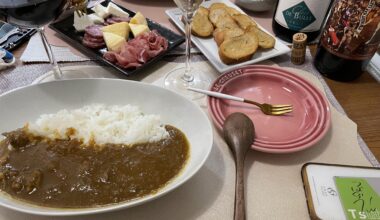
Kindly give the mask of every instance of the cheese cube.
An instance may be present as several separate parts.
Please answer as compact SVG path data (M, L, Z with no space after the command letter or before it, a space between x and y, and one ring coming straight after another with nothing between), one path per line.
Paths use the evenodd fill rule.
M91 21L96 24L102 24L104 23L104 19L98 16L97 14L93 13L94 14L89 14L88 16Z
M121 46L123 46L126 41L125 42L125 38L115 34L107 32L104 32L103 35L105 42L109 51L114 51L116 52L120 50Z
M141 14L143 13L138 12L135 14L136 15L131 18L130 23L135 24L140 24L148 26L146 18Z
M107 9L106 9L108 13L114 15L114 16L125 17L129 17L129 14L128 13L124 11L116 5L114 3L110 2L107 7Z
M108 9L100 4L96 4L92 9L95 13L98 16L104 19L105 18L109 16L110 15L108 11L106 10Z
M127 40L129 36L130 28L128 22L121 22L117 23L103 27L102 30L103 32L107 32L115 34L120 36Z
M146 32L149 32L149 30L148 26L140 24L130 24L132 23L129 24L132 34L133 32L134 37L136 37Z
M90 19L88 15L83 15L79 17L77 13L74 13L74 25L73 23L74 28L78 31L84 31L86 27L94 24L94 21L91 19Z

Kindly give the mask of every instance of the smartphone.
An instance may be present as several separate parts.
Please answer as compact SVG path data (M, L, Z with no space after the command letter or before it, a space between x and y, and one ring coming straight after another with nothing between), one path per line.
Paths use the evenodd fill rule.
M2 48L6 50L11 51L13 50L25 42L35 33L36 33L36 29L30 28L21 28L3 21L0 21L0 48Z
M353 211L347 212L342 202L342 189L337 186L336 178L376 179L380 181L380 168L345 165L318 163L305 163L302 168L301 173L304 186L305 194L309 212L311 219L328 219L332 220L353 219L360 219L358 214Z

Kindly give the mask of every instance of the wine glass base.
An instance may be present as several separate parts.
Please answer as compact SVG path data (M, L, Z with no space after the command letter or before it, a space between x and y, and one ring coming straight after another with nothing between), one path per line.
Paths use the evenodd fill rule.
M211 80L206 74L200 70L192 68L190 71L190 75L194 76L192 81L187 81L184 79L185 67L184 67L173 70L166 75L164 83L164 87L185 96L190 99L193 100L199 99L205 96L204 94L199 93L188 90L189 87L201 89L208 90Z
M50 81L61 80L69 79L88 78L92 78L91 74L88 73L80 70L72 69L61 69L60 73L56 70L52 69L52 70L48 72L48 73L50 80Z
M61 80L77 79L90 78L116 78L115 76L111 75L109 75L109 72L103 71L96 72L93 68L87 69L82 67L78 69L74 69L74 68L70 66L71 67L65 67L61 69L62 73L62 77L58 79L56 77L53 71L54 70L51 70L42 75L33 81L33 84L36 84L46 82Z

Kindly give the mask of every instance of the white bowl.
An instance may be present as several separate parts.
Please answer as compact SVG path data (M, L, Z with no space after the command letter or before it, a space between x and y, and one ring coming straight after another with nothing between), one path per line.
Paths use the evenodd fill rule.
M199 170L206 160L211 150L213 141L212 126L205 112L197 105L193 102L175 93L157 86L139 82L114 79L75 79L49 82L26 87L9 92L0 96L0 133L22 127L26 122L34 120L40 115L46 113L54 113L61 109L70 109L82 107L84 105L95 103L100 103L112 105L119 105L130 104L140 106L143 112L149 114L160 114L163 123L172 125L182 130L188 139L190 144L190 158L184 170L172 182L155 194L134 200L106 206L90 208L71 209L57 208L48 208L34 205L14 199L4 193L0 193L0 205L15 210L31 214L56 216L90 214L115 210L134 206L157 198L173 190L188 180Z

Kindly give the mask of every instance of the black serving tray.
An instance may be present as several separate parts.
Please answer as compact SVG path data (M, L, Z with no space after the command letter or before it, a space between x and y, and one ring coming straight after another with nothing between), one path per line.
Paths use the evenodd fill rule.
M103 58L103 54L107 51L107 47L100 49L94 49L86 47L82 43L84 32L77 32L73 26L74 18L74 14L71 15L63 19L49 25L50 28L58 33L58 37L59 36L66 41L72 46L88 56L97 60L98 61L114 68L120 72L126 75L130 75L135 74L154 63L161 59L165 54L185 41L185 38L182 36L177 34L171 30L162 26L159 24L147 18L148 26L151 30L157 30L159 34L160 34L168 40L168 49L150 60L141 66L133 69L126 69L119 66L115 64L110 62ZM136 13L115 3L117 5L122 9L128 13L129 13L132 18ZM109 1L102 2L103 7L108 5ZM87 13L93 13L90 9Z

